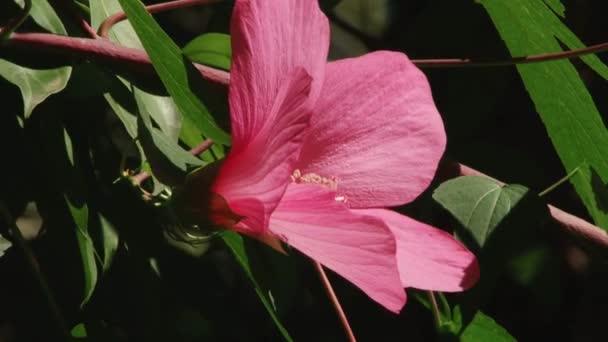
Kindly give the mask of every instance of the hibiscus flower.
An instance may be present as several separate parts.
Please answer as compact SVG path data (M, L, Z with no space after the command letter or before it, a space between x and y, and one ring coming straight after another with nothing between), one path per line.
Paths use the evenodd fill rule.
M429 186L445 147L445 132L425 76L401 53L381 51L354 58L327 63L329 40L329 25L316 0L237 0L231 23L233 57L229 93L233 145L210 188L211 194L198 204L215 224L262 240L280 249L279 240L307 255L351 282L380 304L394 312L399 312L406 302L405 287L451 292L467 289L476 282L479 272L476 257L448 233L385 208L410 203Z

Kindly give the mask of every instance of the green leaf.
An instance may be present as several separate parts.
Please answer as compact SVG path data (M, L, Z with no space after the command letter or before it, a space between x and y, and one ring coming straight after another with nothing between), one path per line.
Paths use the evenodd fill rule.
M32 8L30 12L30 15L35 22L43 28L50 32L57 34L63 35L67 35L67 32L63 24L51 5L49 4L47 0L32 0ZM22 9L24 6L24 0L14 0Z
M89 211L86 203L75 203L66 196L65 199L73 219L76 226L76 234L81 256L84 273L84 297L81 303L82 308L90 299L94 291L97 281L98 275L95 258L95 251L93 243L88 231L89 217Z
M144 107L158 125L162 132L172 140L177 141L181 129L182 121L181 115L178 111L173 100L169 97L155 95L142 91L138 91L135 96L138 98L138 102ZM130 22L125 20L114 25L109 32L108 38L112 41L123 46L134 48L143 49L142 45L131 25ZM118 0L90 0L91 12L91 21L93 29L98 29L99 27L108 16L123 11ZM132 86L125 80L121 78L121 81L129 88ZM201 140L199 132L199 141Z
M517 68L532 99L566 171L569 172L580 165L585 165L570 180L596 224L608 230L608 213L606 209L608 204L602 194L606 192L605 185L608 181L608 155L602 147L608 146L608 133L597 108L590 94L574 66L568 59L543 63L518 65ZM546 2L535 0L477 0L485 7L512 55L518 56L559 51L562 50L558 39L570 48L578 48L583 46L582 42L563 24L558 16L548 7ZM608 68L594 54L582 58L590 67L608 80ZM551 8L556 8L557 3L553 0Z
M73 327L70 332L71 336L77 338L82 338L87 337L87 330L84 323L80 323Z
M2 257L4 255L5 251L9 249L12 245L12 244L9 240L5 239L1 234L0 237L0 257Z
M140 1L119 0L122 7L129 19L151 59L156 71L175 102L185 121L191 121L199 130L204 135L221 144L229 144L230 136L219 128L205 106L189 87L193 78L200 77L197 70L185 59L180 49L160 27L153 18L145 9Z
M183 49L183 53L193 62L219 68L226 70L230 70L230 67L232 55L230 37L229 35L220 33L207 33L197 37L186 45Z
M101 244L101 248L97 249L102 251L102 267L104 272L108 271L111 265L119 245L119 237L118 233L112 224L100 213L97 214L99 220L100 228L100 235L98 239L94 239Z
M456 178L443 183L433 192L433 198L454 216L471 235L482 248L494 230L526 194L530 190L520 185L507 185L503 186L496 181L485 177L470 176Z
M508 331L491 318L479 310L475 315L472 320L463 331L460 336L460 342L467 342L490 341L495 342L514 342L518 341L514 337L510 335Z
M277 327L284 338L288 341L292 341L292 339L287 331L280 321L275 310L271 300L264 292L260 285L253 274L249 259L245 249L245 245L242 237L238 233L231 231L225 231L222 235L223 240L230 249L247 276L251 281L258 296Z
M21 90L24 105L23 112L24 117L28 119L35 107L41 103L51 95L62 91L66 86L70 77L72 68L70 67L64 67L47 70L32 69L23 67L0 58L0 76L17 86ZM58 16L51 6L44 0L34 0L32 4L31 16L39 25L51 32L57 34L65 35L66 31ZM15 1L23 7L23 1Z

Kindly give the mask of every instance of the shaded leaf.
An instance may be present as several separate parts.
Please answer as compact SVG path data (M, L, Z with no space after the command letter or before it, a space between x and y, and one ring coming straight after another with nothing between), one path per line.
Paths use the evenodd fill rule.
M182 55L181 50L161 28L146 10L140 1L119 0L123 8L151 59L157 73L186 121L191 121L202 134L220 144L229 144L230 136L219 128L205 106L190 88L191 78L200 76L195 68Z
M9 240L5 239L1 234L0 236L0 257L2 257L6 251L7 250L12 246L12 244Z
M230 69L232 55L230 37L229 35L220 33L206 33L189 42L183 49L183 53L193 62L219 68L226 70Z
M596 171L604 185L608 180L608 155L603 148L608 145L608 133L596 106L588 90L571 62L566 60L516 66L544 124L555 148L567 172L587 162L588 168L583 167L570 180L596 223L604 229L608 229L608 211L596 196L592 183L592 173ZM520 56L562 50L558 39L571 48L582 47L582 43L561 21L559 17L548 7L546 2L534 0L515 0L511 1L491 0L477 0L482 4L489 14L512 55ZM608 78L608 69L594 54L581 58L593 69L605 78ZM551 1L552 7L556 8L557 2Z
M39 25L43 28L50 32L57 34L63 35L67 35L67 32L64 26L59 17L54 10L47 0L32 0L32 7L30 13L31 18ZM22 9L24 6L24 0L14 0Z
M87 334L87 330L84 323L79 323L81 324L78 324L71 329L70 334L72 337L79 338L83 338L88 336Z
M98 240L102 247L98 249L102 251L101 257L102 267L104 272L108 271L111 265L115 255L118 249L119 243L119 237L118 233L112 224L99 212L97 215L99 219L100 227L100 236Z
M264 292L260 285L253 274L249 258L245 249L245 245L242 237L238 233L231 231L225 231L222 235L223 240L230 249L241 267L247 276L251 281L258 296L277 327L284 338L288 341L292 341L292 339L287 331L280 321L275 310L271 299Z

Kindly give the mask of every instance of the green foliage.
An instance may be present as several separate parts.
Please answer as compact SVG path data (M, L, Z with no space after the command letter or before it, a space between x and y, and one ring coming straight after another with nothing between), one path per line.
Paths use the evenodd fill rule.
M272 301L272 297L268 297L266 293L262 288L258 282L252 271L252 268L248 254L245 248L244 239L235 232L227 231L222 234L222 238L233 254L245 273L252 283L257 294L269 314L282 335L286 341L293 341L289 334L279 319L274 305ZM267 292L270 296L270 291Z
M25 118L29 117L34 109L48 97L63 90L66 86L70 78L72 67L62 67L53 69L45 70L27 68L2 59L0 59L0 76L19 87L23 100L23 114ZM65 35L67 34L64 27L56 13L46 0L34 0L32 4L30 15L40 26L53 33ZM17 1L22 7L24 1Z
M120 3L149 55L160 78L183 116L184 120L191 121L202 134L220 144L229 144L230 137L219 128L205 106L190 87L191 78L196 77L200 78L195 68L185 60L179 48L146 11L140 1L132 1L120 0Z
M517 340L513 337L501 326L493 319L479 310L474 316L472 321L466 326L460 336L460 341L465 342L489 341L504 342L516 342Z
M587 165L570 179L592 217L603 229L608 229L608 212L604 209L606 205L600 194L606 192L605 185L608 181L608 156L599 146L608 146L608 133L596 106L589 92L572 63L566 59L552 62L517 66L518 70L565 168L568 172L581 165ZM570 48L579 48L583 46L579 39L567 28L545 2L534 0L517 0L511 1L489 0L478 0L488 12L511 53L515 56L561 51L560 41ZM594 54L582 58L589 66L605 78L608 76L608 69ZM562 12L556 1L551 1L552 8Z
M216 33L207 33L202 35L201 35L190 42L183 48L183 53L193 62L210 66L226 70L229 70L231 61L232 53L231 49L230 36L226 34Z

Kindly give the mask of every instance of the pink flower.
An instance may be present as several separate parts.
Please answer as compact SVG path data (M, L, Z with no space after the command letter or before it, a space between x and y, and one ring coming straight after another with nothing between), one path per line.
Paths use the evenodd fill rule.
M427 79L403 54L383 51L330 63L326 63L329 40L329 25L316 0L238 0L234 10L231 29L233 52L229 98L231 113L233 146L211 187L213 194L206 210L215 223L271 243L279 239L341 275L389 310L398 313L406 302L405 287L451 292L467 289L476 282L479 272L476 257L450 234L384 208L409 203L428 187L445 147L445 135L441 118L434 105Z

